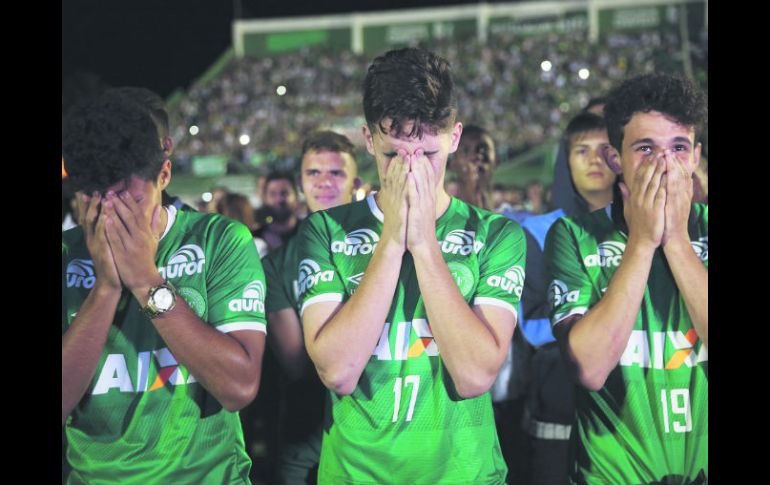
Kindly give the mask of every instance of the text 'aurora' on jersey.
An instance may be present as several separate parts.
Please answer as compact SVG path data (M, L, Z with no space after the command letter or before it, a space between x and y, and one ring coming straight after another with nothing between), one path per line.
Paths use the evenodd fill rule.
M456 229L448 233L445 237L443 241L439 241L439 245L442 251L443 252L449 254L458 254L465 256L469 255L472 251L477 255L484 245L484 241L475 241L475 231L468 231L460 229Z
M369 254L373 252L379 240L379 236L375 231L366 228L362 229L358 229L346 234L344 241L332 241L331 248L332 253L343 253L346 255L353 256L359 254Z
M672 370L678 369L684 364L691 368L698 363L708 361L708 354L706 346L702 344L696 356L694 349L698 339L695 329L691 328L685 335L681 331L651 332L652 342L651 347L647 331L637 330L632 331L620 361L620 366L638 366L645 368ZM664 364L664 348L666 337L677 351Z
M69 288L86 288L90 289L94 286L96 278L92 260L80 259L73 259L68 265L66 269L66 286Z
M396 342L391 353L390 331L391 327L391 322L386 322L379 340L375 349L372 355L377 357L378 360L405 360L412 358L420 357L423 353L430 357L438 356L439 352L427 320L425 319L416 319L410 322L398 322L396 329ZM412 330L417 338L411 346L409 344Z
M568 301L571 303L577 302L580 294L579 290L570 291L566 284L562 281L557 279L550 283L548 291L549 299L552 303L552 307L556 308Z
M318 263L311 259L304 259L299 263L298 272L298 278L297 282L298 288L298 293L302 294L320 282L332 282L335 273L331 270L322 271Z
M136 369L136 382L132 382L128 369L128 363L124 354L108 354L92 392L93 395L105 394L112 389L117 389L121 392L134 393L153 391L164 387L167 382L175 386L197 382L191 373L186 379L180 371L179 365L169 349L165 347L154 351L139 352L137 356ZM157 374L150 383L150 370L151 358L153 354L157 362Z
M699 237L698 241L691 241L692 246L697 255L703 262L708 261L708 236L703 237Z
M588 255L584 260L586 267L600 266L603 267L618 267L622 259L623 253L625 249L625 244L617 241L606 241L599 244L598 247L597 254Z
M524 269L520 266L514 265L507 270L503 276L494 275L489 277L487 280L487 284L491 287L498 287L510 294L515 291L515 294L520 298L522 294L525 275Z
M265 287L261 280L254 280L245 287L242 297L238 299L231 300L228 305L229 310L235 312L251 312L258 311L264 313Z
M166 266L158 268L162 277L166 279L176 278L185 275L189 276L201 273L205 260L205 255L202 249L198 245L192 244L182 246L170 257Z

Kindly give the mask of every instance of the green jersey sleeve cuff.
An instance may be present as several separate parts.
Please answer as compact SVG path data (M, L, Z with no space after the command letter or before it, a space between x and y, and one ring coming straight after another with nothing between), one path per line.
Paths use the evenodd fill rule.
M228 333L234 331L246 330L257 331L261 332L266 334L266 324L259 322L236 322L234 323L230 323L217 326L216 329L223 333Z
M329 293L325 294L320 294L310 298L305 301L302 305L299 313L301 318L302 317L306 308L312 305L323 302L342 302L343 296L341 293Z
M494 298L486 297L476 297L473 302L474 305L487 305L494 306L508 310L513 313L518 322L518 314L516 308L508 302Z

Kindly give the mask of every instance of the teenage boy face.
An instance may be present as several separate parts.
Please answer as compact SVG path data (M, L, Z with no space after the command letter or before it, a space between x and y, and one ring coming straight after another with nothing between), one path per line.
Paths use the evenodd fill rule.
M701 145L694 142L695 135L694 127L682 125L662 113L656 111L640 112L634 114L629 122L624 126L621 159L621 166L625 182L630 183L641 165L647 161L654 160L658 153L668 150L682 163L687 176L691 176L700 162Z
M569 165L574 185L580 194L611 191L616 176L606 164L602 155L604 149L610 149L609 139L605 129L573 134L570 138Z
M436 175L437 188L442 191L448 156L456 151L462 131L462 124L458 122L448 130L440 131L423 125L423 132L422 137L408 137L405 133L409 133L414 125L413 121L406 122L399 137L393 136L390 131L392 120L386 118L382 123L385 133L378 129L373 134L365 124L363 130L368 152L375 157L379 178L383 180L391 163L406 163L404 157L425 158L429 162Z

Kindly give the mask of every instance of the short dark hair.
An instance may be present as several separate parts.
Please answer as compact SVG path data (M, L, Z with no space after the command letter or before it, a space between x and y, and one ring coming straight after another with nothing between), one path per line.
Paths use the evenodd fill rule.
M107 93L83 102L72 108L64 120L62 130L62 154L65 167L75 191L103 191L110 186L135 176L147 181L155 181L162 167L164 156L158 137L157 129L147 110L122 96Z
M277 180L285 180L289 182L291 187L293 191L297 194L297 190L294 177L292 173L285 171L273 171L266 176L263 191L265 193L270 182Z
M671 118L681 125L694 127L697 136L707 121L707 102L705 94L689 79L662 73L654 73L639 76L626 80L611 90L607 97L604 112L610 142L618 151L622 151L623 131L635 113L646 113L652 111L657 111Z
M571 141L573 136L579 134L595 131L605 131L607 128L604 118L591 112L586 111L579 113L570 120L566 128L565 133L567 138L568 150L571 150Z
M307 152L312 150L319 151L328 151L342 153L349 153L355 162L354 144L345 136L329 130L322 131L315 131L306 137L303 143L300 157L300 161Z
M376 58L369 67L363 83L363 103L366 122L373 134L378 129L385 134L382 121L389 117L392 121L389 134L400 137L405 124L410 121L414 121L413 128L405 135L422 137L424 126L431 130L445 130L453 124L457 113L457 103L454 91L454 83L449 62L445 59L430 52L416 48L405 48L391 51Z
M168 136L170 132L169 121L169 117L163 100L160 95L144 87L138 87L124 86L122 87L110 88L105 92L126 97L142 106L149 111L151 117L157 128L159 139Z

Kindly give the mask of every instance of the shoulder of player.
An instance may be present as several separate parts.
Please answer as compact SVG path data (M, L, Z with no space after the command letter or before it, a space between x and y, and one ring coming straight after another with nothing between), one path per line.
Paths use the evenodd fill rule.
M227 234L233 234L243 237L253 238L249 229L243 223L217 213L207 213L188 211L177 211L175 224L180 224L178 229L185 233L189 233L202 234L208 236L216 234L217 238Z

